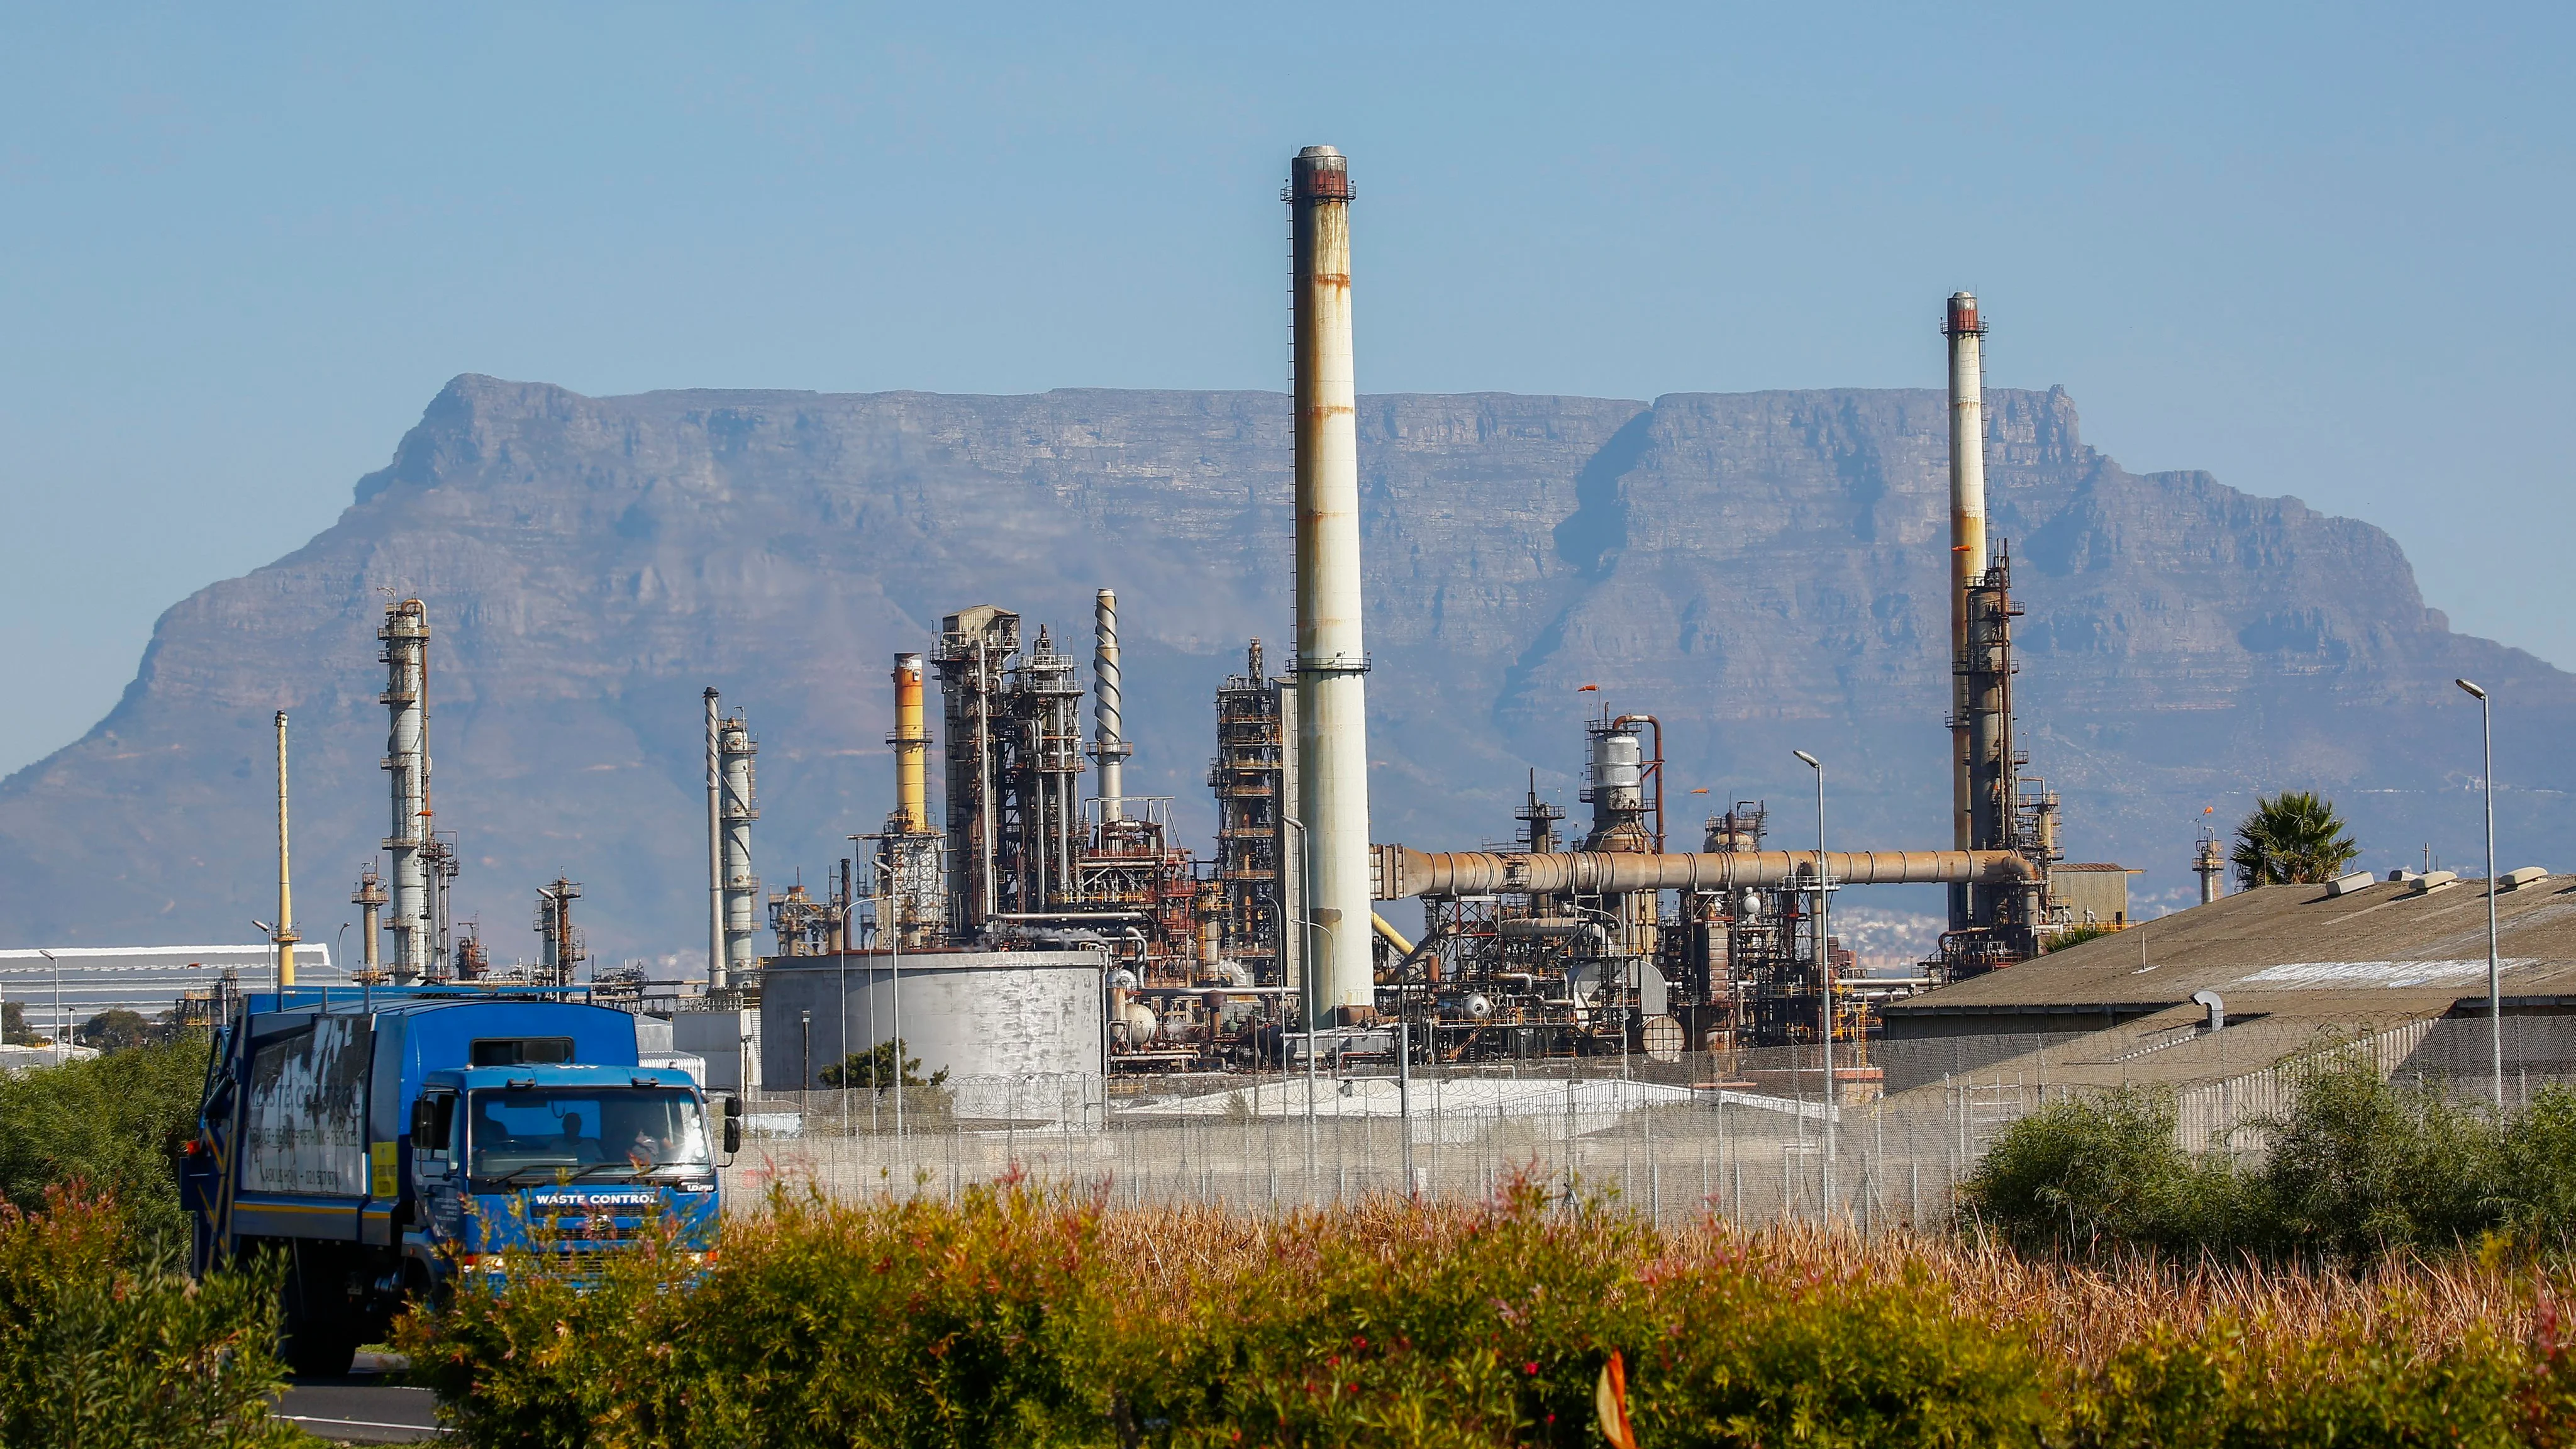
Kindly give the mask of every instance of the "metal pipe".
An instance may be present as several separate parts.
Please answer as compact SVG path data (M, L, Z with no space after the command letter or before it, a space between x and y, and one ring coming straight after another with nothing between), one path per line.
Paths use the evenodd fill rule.
M1985 330L1974 294L1962 291L1950 297L1943 331L1949 340L1950 471L1952 531L1950 582L1951 646L1954 674L1952 714L1955 848L1971 848L1973 792L1969 774L1971 744L1965 680L1957 671L1969 650L1967 592L1987 566L1986 517L1983 463L1982 372L1981 344Z
M1380 898L1475 896L1508 893L1539 895L1593 895L1665 890L1710 891L1786 885L1805 879L1815 871L1815 853L1778 851L1648 855L1602 852L1547 854L1477 852L1425 853L1392 844L1378 847ZM1838 884L2027 884L2037 881L2037 867L2019 853L2004 851L1831 852L1825 859L1826 871Z
M1371 961L1365 677L1348 213L1351 195L1346 159L1331 146L1308 146L1293 160L1288 199L1292 207L1296 554L1296 672L1300 683L1299 800L1311 831L1308 915L1328 947L1317 979L1319 1004L1346 1020L1365 1020L1375 1009Z
M891 740L897 761L897 814L900 822L891 828L906 833L927 832L926 785L926 756L929 743L924 716L923 658L919 653L898 653L895 658L892 680L894 686L896 730Z
M1091 754L1098 767L1098 795L1103 823L1123 819L1123 763L1133 752L1123 735L1120 653L1117 632L1115 591L1102 587L1095 595L1095 651L1093 696L1095 729Z
M278 949L277 979L281 988L296 986L295 944L299 939L292 925L291 856L289 833L288 749L288 712L279 709L274 716L277 777L277 802L279 919L273 939Z
M729 986L724 943L724 875L722 857L721 770L718 752L719 692L711 686L704 691L704 765L707 794L707 832L709 900L708 983L710 990L726 990Z
M1381 916L1372 912L1371 919L1374 932L1395 949L1400 956L1410 957L1415 949L1414 944Z

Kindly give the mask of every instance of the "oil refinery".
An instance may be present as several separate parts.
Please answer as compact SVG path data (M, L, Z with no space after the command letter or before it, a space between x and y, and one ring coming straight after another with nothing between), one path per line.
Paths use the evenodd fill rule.
M1507 852L1426 850L1370 840L1347 159L1331 147L1298 153L1283 196L1291 211L1295 517L1293 640L1284 660L1247 640L1242 671L1217 682L1209 785L1218 825L1212 850L1175 838L1171 799L1128 796L1117 592L1098 589L1087 678L1066 630L995 603L960 607L891 664L893 807L877 830L858 832L819 893L801 884L764 896L774 952L756 957L755 750L747 718L706 695L709 933L703 986L685 1005L727 1019L717 1036L756 1044L757 1074L772 1089L816 1088L824 1071L903 1032L906 1053L958 1076L1235 1072L1406 1054L1427 1064L1634 1054L1651 1059L1830 1041L1844 1045L1840 1078L1867 1092L1869 1044L1888 1001L2029 959L2065 926L2126 924L2125 875L2061 873L2059 799L2029 775L2014 736L2011 557L1986 537L1982 451L1982 320L1972 294L1947 300L1952 453L1951 595L1953 838L1938 849L1796 849L1764 801L1744 800L1698 823L1670 819L1662 723L1606 704L1566 749L1582 761L1581 823L1529 789ZM1823 922L1832 892L1873 883L1946 886L1949 918L1937 952L1903 977L1861 976ZM1427 929L1410 940L1375 909L1420 898ZM939 698L934 740L925 693L934 676Z
M432 634L422 599L391 602L380 630L390 830L350 896L366 920L360 981L573 984L672 1020L672 1050L701 1057L715 1085L812 1090L900 1034L905 1055L958 1078L1236 1073L1399 1057L1429 1065L1623 1055L1665 1062L1783 1045L1833 1047L1837 1091L1874 1091L1869 1051L1891 1003L2030 959L2066 927L2126 925L2125 875L2060 860L2061 810L2015 743L2012 557L1985 525L1981 312L1966 291L1947 299L1951 514L1949 587L1951 840L1830 845L1820 810L1813 842L1762 800L1740 800L1700 821L1674 819L1663 723L1607 701L1564 748L1581 766L1580 821L1529 787L1503 850L1446 851L1371 840L1348 161L1330 146L1297 154L1283 196L1290 210L1294 428L1293 625L1285 652L1246 640L1241 671L1212 682L1215 730L1206 777L1218 829L1208 849L1176 837L1173 799L1125 792L1130 757L1115 587L1096 590L1087 670L1071 630L992 602L961 606L891 659L890 808L874 829L853 829L822 885L766 890L755 863L760 748L748 709L703 691L707 911L703 977L675 994L631 968L593 971L575 915L582 885L562 876L534 887L535 961L496 971L473 923L453 921L448 903L461 856L432 803ZM1829 927L1834 893L1875 883L1944 886L1949 917L1936 951L1902 975L1861 975ZM1376 907L1419 898L1425 927L1411 940Z

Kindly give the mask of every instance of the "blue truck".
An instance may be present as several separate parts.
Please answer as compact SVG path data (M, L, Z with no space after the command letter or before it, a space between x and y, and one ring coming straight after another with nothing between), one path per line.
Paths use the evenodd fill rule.
M285 1259L283 1356L298 1374L345 1374L359 1345L380 1339L404 1301L449 1289L461 1274L499 1271L503 1252L534 1247L557 1254L602 1253L675 1224L684 1250L707 1251L720 1218L717 1154L738 1151L740 1100L726 1098L713 1141L706 1096L686 1072L641 1064L634 1015L580 1001L578 988L326 988L251 994L219 1031L181 1181L197 1271L267 1251Z

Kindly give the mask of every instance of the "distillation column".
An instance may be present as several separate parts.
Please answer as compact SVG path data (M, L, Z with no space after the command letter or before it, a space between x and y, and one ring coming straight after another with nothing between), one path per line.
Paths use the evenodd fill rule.
M1117 633L1116 596L1112 589L1098 589L1095 600L1094 740L1089 752L1097 766L1101 821L1106 825L1123 819L1123 763L1134 752L1123 736L1120 655Z
M723 789L721 765L717 750L720 716L720 693L711 686L704 691L703 764L707 794L708 887L709 891L708 989L718 992L729 988L724 937L725 918L722 803Z
M760 884L752 869L751 822L757 818L753 761L757 746L740 714L719 720L715 739L721 786L720 821L722 829L723 955L729 985L739 985L756 967L756 935L759 928Z
M1297 792L1303 814L1307 913L1316 956L1311 1010L1325 1019L1357 1023L1373 1016L1374 996L1365 694L1349 233L1350 188L1346 158L1331 146L1309 146L1294 159L1291 176L1296 538L1296 677L1299 686Z
M1970 647L1969 593L1986 569L1987 557L1984 475L1981 343L1985 331L1974 295L1963 291L1950 297L1943 329L1949 344L1950 470L1952 532L1949 589L1953 683L1951 760L1954 790L1954 849L1977 849L1970 761L1974 748L1965 670ZM1951 886L1949 918L1954 929L1970 923L1967 886Z
M383 843L390 856L391 918L389 928L395 939L393 978L398 985L416 984L427 973L431 954L430 885L426 855L430 828L429 785L430 765L426 741L427 650L430 634L424 602L409 598L387 608L386 623L378 632L389 681L380 699L390 710L390 734L383 766L390 776L391 832Z

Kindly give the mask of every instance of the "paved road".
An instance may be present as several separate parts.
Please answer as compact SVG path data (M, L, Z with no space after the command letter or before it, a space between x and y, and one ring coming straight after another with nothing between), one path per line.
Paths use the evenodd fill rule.
M401 1365L399 1359L362 1353L349 1376L295 1378L276 1411L322 1439L363 1443L409 1443L436 1438L435 1396L427 1389L407 1387L388 1382L388 1376Z

